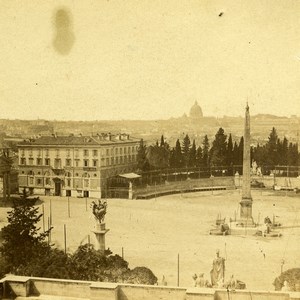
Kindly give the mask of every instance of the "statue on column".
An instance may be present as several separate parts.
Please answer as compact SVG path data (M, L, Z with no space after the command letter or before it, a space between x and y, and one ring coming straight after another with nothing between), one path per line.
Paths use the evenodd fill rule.
M211 272L210 271L211 277L211 282L213 287L222 287L224 283L225 271L225 258L221 257L220 256L220 252L218 249L216 252L216 257L213 261L213 266Z
M91 205L92 211L93 214L96 221L96 222L103 223L107 209L107 202L105 201L101 202L101 200L99 199L97 204L95 201L92 201Z

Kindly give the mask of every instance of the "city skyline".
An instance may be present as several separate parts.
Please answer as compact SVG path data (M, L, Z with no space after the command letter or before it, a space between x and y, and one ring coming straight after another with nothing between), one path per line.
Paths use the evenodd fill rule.
M113 1L99 2L90 0L82 2L65 1L37 2L3 1L0 13L0 33L2 37L2 57L0 64L2 71L0 81L1 108L0 118L33 120L37 119L58 120L148 120L167 119L187 114L195 101L201 106L204 116L242 116L247 99L253 115L268 114L287 117L298 114L300 62L300 50L298 46L300 26L300 3L293 1L254 1L250 3L239 1L151 1ZM56 38L62 28L62 34L69 33L60 40Z

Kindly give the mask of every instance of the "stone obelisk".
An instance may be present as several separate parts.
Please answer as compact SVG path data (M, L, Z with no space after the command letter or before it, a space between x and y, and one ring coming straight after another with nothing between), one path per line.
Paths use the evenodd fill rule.
M251 195L251 189L250 166L250 116L248 103L247 102L245 114L244 137L243 160L243 174L242 195L242 199L240 202L240 222L239 220L240 225L249 226L253 226L254 224L252 214L252 203L253 201Z

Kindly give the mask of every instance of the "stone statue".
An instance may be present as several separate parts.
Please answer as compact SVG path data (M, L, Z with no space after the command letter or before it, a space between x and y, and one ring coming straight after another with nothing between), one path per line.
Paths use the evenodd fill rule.
M101 224L102 222L103 224L104 219L107 209L107 202L105 201L101 202L101 200L99 199L97 204L95 201L92 201L91 206L93 215L94 215L95 220Z
M252 161L252 164L251 175L257 175L257 170L258 166L256 162L257 161Z
M213 267L210 273L211 275L211 282L213 287L222 287L224 283L225 269L225 258L220 257L220 253L218 249L216 252L217 257L213 260Z

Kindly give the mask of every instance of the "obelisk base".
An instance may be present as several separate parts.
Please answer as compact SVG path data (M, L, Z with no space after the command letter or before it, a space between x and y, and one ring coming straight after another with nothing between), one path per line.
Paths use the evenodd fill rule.
M237 226L244 227L256 227L256 225L253 220L252 213L252 198L242 198L241 202L240 203L240 217L237 221Z
M105 251L105 235L109 230L110 229L105 229L105 223L100 223L102 224L97 223L94 230L91 231L95 234L95 240L96 238L95 245L95 250L99 250L103 252Z

